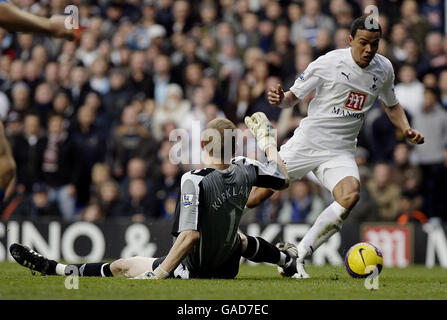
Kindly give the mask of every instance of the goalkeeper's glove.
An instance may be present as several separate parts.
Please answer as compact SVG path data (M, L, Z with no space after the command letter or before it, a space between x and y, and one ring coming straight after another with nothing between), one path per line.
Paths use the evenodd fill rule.
M159 266L153 271L151 271L145 272L131 279L155 280L162 279L169 277L169 273L167 272Z
M270 122L266 116L263 112L256 112L250 117L245 117L245 123L257 141L259 148L265 152L268 147L277 145L276 138L273 133L273 128Z

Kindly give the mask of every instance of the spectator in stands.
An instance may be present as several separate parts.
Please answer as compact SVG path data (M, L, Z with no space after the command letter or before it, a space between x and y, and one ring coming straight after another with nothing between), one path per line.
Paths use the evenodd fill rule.
M129 159L136 157L141 157L145 158L150 156L155 153L157 146L149 131L142 125L138 122L138 110L133 106L129 104L123 111L120 125L116 127L113 131L109 141L108 160L113 170L113 175L119 179L123 178Z
M227 118L231 120L234 124L244 123L244 118L248 115L252 101L251 92L250 87L246 79L240 79L238 86L237 98L235 102L228 104L225 110L225 114Z
M405 192L409 196L411 196L411 200L413 203L412 207L418 210L422 208L423 202L423 198L421 194L421 185L422 173L419 167L411 163L410 162L410 146L403 142L396 145L393 155L392 175L391 180L402 188L402 192Z
M269 67L268 63L264 60L258 60L253 66L252 72L247 75L247 82L250 86L251 95L251 99L254 101L258 99L263 95L266 88L266 81L269 75Z
M168 87L171 83L178 82L175 78L171 73L171 63L168 56L163 54L160 54L155 58L154 63L154 73L153 77L154 87L154 98L156 106L160 107L165 104L168 95L167 91Z
M424 199L424 212L430 217L435 214L434 210L433 195L435 192L434 181L444 161L444 149L447 143L447 111L443 110L438 100L436 91L426 88L424 95L424 105L422 111L414 117L413 126L416 130L423 130L426 140L424 144L415 147L414 152L419 165L422 170L422 175Z
M161 173L158 177L154 182L155 188L155 194L156 200L158 204L158 209L161 213L165 206L165 202L169 200L173 193L177 198L179 190L179 185L181 177L183 173L178 165L175 164L170 161L169 158L163 160L161 167Z
M320 1L316 0L309 0L304 2L304 14L301 19L294 22L291 27L291 42L296 45L299 41L304 39L308 41L312 47L316 47L316 33L318 29L325 29L331 32L335 31L335 26L334 22L332 18L322 13L320 6Z
M107 180L100 184L98 192L98 197L97 201L92 203L98 205L101 211L101 215L107 218L116 217L122 216L123 212L123 204L119 186L117 182L111 179Z
M402 23L397 23L392 26L391 31L390 37L389 54L390 54L389 58L392 62L397 63L402 63L407 58L407 54L403 47L405 39L408 37L408 31L406 26Z
M447 53L443 49L443 36L440 32L430 31L425 39L426 49L425 59L427 59L429 63L429 71L434 73L438 76L441 71L447 67Z
M146 98L154 99L154 84L151 75L147 72L146 67L146 60L145 55L143 51L135 51L131 54L130 61L130 70L129 89L132 96L140 95Z
M418 44L420 44L420 49L423 49L423 44L427 34L430 30L430 26L428 22L423 15L419 15L419 9L418 2L414 0L407 0L402 2L401 9L401 18L402 22L406 25L409 32L415 39Z
M394 221L398 218L401 188L396 184L391 181L391 168L389 164L381 162L374 166L372 179L367 182L366 186L373 199L376 201L379 207L379 217L380 221Z
M86 68L79 66L72 69L70 75L71 81L68 88L71 94L71 100L76 111L79 106L84 102L86 96L91 90L88 80L88 74Z
M108 64L105 58L99 56L94 60L89 69L90 71L90 77L89 83L91 88L100 94L104 95L108 93L110 89L110 82L107 76L108 70Z
M74 109L74 108L71 102L70 97L68 92L64 90L59 90L54 96L53 103L52 105L53 109L49 112L52 113L59 114L67 120L72 121L75 114ZM46 123L48 114L41 114L41 117L42 123Z
M102 212L100 206L96 203L95 203L88 205L86 208L81 211L80 215L80 219L84 221L91 222L100 222L104 220L105 218Z
M254 12L249 11L245 13L242 17L241 29L238 33L236 39L237 44L239 48L244 49L251 47L257 47L259 42L260 36L258 31L259 23L259 16Z
M330 6L331 12L335 19L335 22L337 26L337 29L342 28L350 28L351 23L354 19L352 6L347 2L343 0L340 1L331 1L331 5Z
M32 194L19 204L17 208L13 213L13 217L17 218L19 217L29 219L40 219L45 217L50 218L55 218L57 219L61 217L61 214L56 203L50 200L49 193L49 188L46 184L42 183L37 183L33 185Z
M224 88L229 100L234 101L237 91L237 87L238 81L242 78L243 74L243 65L242 61L237 54L237 48L235 43L231 40L227 40L221 44L220 51L217 57L217 60L220 65L218 73L218 77L221 84Z
M24 126L23 118L17 112L13 111L8 114L5 125L5 134L12 150L14 149L17 142L22 133Z
M424 97L424 85L418 80L415 68L412 65L406 64L400 68L398 75L399 82L395 87L395 92L396 96L403 108L407 111L413 116L418 113L419 113L422 108Z
M31 93L30 88L25 82L18 82L13 85L11 95L12 93L12 109L18 113L22 118L26 115L25 114L31 111L30 101L30 97Z
M404 225L410 222L413 223L426 223L428 220L427 216L415 206L415 201L414 203L413 195L406 192L403 192L400 198L399 210L399 214L397 220L398 223Z
M99 56L99 53L97 49L97 37L93 32L89 31L84 31L82 35L80 46L76 51L75 56L77 60L81 62L84 67L90 67L93 63Z
M59 65L58 63L53 61L54 62L49 62L45 67L44 76L46 83L48 83L54 92L55 92L60 89L61 86L58 79L59 69Z
M192 28L193 22L191 15L190 2L183 0L173 2L172 11L173 23L169 25L170 29L170 34L179 32L180 33L187 33Z
M18 138L16 143L14 144L13 151L14 158L17 166L17 187L20 193L31 193L33 185L37 182L41 176L39 173L41 169L40 165L45 145L44 133L41 127L40 119L37 114L29 114L25 116L23 133Z
M42 180L50 186L50 201L56 201L64 219L69 221L74 219L76 200L76 183L79 178L79 165L80 163L78 151L72 138L66 130L63 125L64 120L62 116L53 113L48 119L48 133L44 143L43 157L41 161Z
M177 84L168 84L167 91L167 96L166 100L163 105L157 107L154 113L152 121L152 128L155 138L160 141L162 138L162 127L166 122L171 121L175 123L176 127L179 127L184 119L190 111L191 107L190 102L183 97L183 91L181 87Z
M285 223L314 223L320 212L324 209L325 205L320 197L316 194L312 192L309 181L305 180L299 180L292 183L287 201L283 204L278 217L278 222Z
M153 193L153 183L148 175L148 168L145 159L137 157L133 157L135 158L130 159L127 166L127 174L123 180L120 183L121 194L122 194L124 199L129 198L129 185L132 180L137 179L142 179L146 182L148 193ZM151 166L151 170L157 170L160 168L152 167Z
M442 32L444 30L443 27L443 22L442 13L443 13L445 9L444 8L441 0L427 0L429 1L424 1L421 5L421 12L428 22L433 30Z
M101 163L97 162L93 167L91 173L91 179L92 183L89 190L90 192L90 203L94 203L97 201L100 188L101 184L109 180L113 180L110 166L105 163Z
M293 46L290 42L290 29L288 24L282 23L276 26L273 36L273 46L267 54L267 60L271 66L274 66L282 80L293 74L294 56L294 50Z
M46 119L46 115L53 109L53 102L54 94L53 90L49 84L45 82L38 85L35 92L34 99L33 110L37 113L41 115L41 119L44 120Z
M218 86L218 82L215 74L213 70L209 68L204 70L203 76L201 80L201 84L209 94L211 103L217 105L219 109L223 111L228 102L228 98L219 90Z
M73 140L79 153L80 163L80 175L76 185L78 204L85 205L88 203L90 194L89 189L91 182L91 171L95 163L102 162L105 160L106 146L107 139L103 132L95 123L95 112L90 106L83 106L78 109L77 115L77 119L72 132Z
M443 70L440 74L438 83L440 94L440 101L444 110L447 110L447 70Z
M403 65L408 64L412 65L415 69L417 74L417 77L420 78L426 73L429 68L429 62L421 53L423 52L418 45L417 41L413 38L409 37L404 40L403 47L406 54L406 60L402 61Z
M127 84L127 77L123 69L115 68L110 71L110 91L102 97L103 99L105 111L113 123L118 122L122 111L126 105L130 102L131 98L131 94L128 89Z
M147 183L144 179L139 178L135 178L129 181L127 193L128 197L123 203L122 211L121 212L121 216L130 216L133 222L143 222L147 219L159 218L159 211L156 210L156 203L151 196L151 194L148 190Z

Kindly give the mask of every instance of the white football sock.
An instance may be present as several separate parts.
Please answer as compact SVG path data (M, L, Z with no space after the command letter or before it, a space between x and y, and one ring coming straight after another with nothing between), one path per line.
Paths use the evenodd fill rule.
M56 268L56 274L58 275L65 276L65 269L67 266L67 265L59 263L57 263Z
M348 210L335 201L325 209L319 216L311 228L306 233L304 237L299 244L297 248L298 250L298 260L303 261L306 256L313 253L319 246L325 242L334 234L341 229L343 224L345 215Z

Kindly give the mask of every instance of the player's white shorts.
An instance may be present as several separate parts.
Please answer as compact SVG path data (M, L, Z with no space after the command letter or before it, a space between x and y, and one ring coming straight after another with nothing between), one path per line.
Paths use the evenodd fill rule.
M355 161L354 155L348 152L340 154L333 154L328 150L314 150L303 144L291 138L287 143L281 146L279 153L284 163L289 175L291 181L298 180L310 172L313 172L318 179L331 193L335 187L344 177L353 176L360 182L358 167Z

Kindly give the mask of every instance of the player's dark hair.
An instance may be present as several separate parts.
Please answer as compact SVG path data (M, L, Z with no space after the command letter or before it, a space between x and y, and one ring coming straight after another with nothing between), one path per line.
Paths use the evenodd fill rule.
M351 34L352 38L355 38L355 36L358 30L367 30L373 32L379 32L381 36L382 34L382 29L380 25L377 20L375 20L372 16L366 15L364 15L357 18L352 22L351 27ZM377 26L379 27L374 27Z

